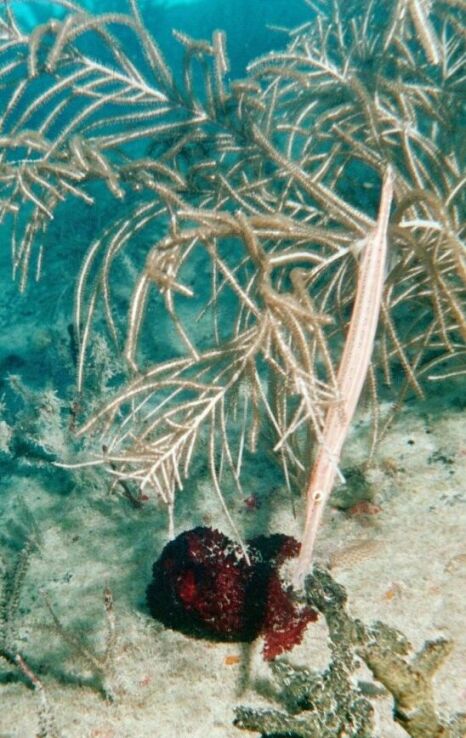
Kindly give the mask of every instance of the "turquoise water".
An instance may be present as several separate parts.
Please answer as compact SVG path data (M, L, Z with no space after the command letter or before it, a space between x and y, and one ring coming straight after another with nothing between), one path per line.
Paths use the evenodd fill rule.
M297 26L309 18L310 11L301 0L255 0L251 14L251 2L247 0L148 0L140 5L143 14L161 46L170 59L177 63L179 57L172 35L172 29L177 29L198 38L209 38L215 29L224 29L228 35L229 52L232 62L232 72L236 77L244 73L246 64L253 58L283 45L286 41L285 35L279 31L279 27L290 28ZM12 2L12 6L20 19L30 28L51 14L59 17L63 14L53 3L43 2L38 3ZM103 2L83 2L82 6L94 12L125 12L127 7L125 2L107 0ZM276 31L268 28L276 26Z

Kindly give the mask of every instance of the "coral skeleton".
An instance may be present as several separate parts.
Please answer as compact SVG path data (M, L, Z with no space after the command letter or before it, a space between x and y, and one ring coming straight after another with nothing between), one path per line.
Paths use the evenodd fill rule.
M413 738L462 738L466 725L466 714L458 713L447 719L438 715L434 701L433 677L451 651L452 643L442 638L427 642L414 656L410 657L411 646L402 632L380 622L369 626L349 615L346 608L347 596L343 587L332 579L327 571L315 567L312 576L307 578L304 598L307 604L322 613L328 626L330 651L329 664L324 671L318 672L278 661L272 665L272 672L279 689L277 697L286 709L243 707L237 708L235 723L239 728L261 732L262 736L286 735L290 738L332 738L336 735L345 735L352 738L369 738L375 734L374 708L368 695L378 693L375 685L354 682L359 658L366 663L375 678L393 696L395 721Z

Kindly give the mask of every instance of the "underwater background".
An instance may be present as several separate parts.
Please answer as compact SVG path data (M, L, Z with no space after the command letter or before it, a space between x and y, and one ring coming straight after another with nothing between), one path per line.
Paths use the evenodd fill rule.
M12 275L12 226L7 217L0 222L0 546L4 586L1 625L14 633L15 647L40 681L39 688L5 659L0 660L0 738L66 737L71 738L166 738L255 736L258 732L233 726L236 705L280 706L280 692L261 653L261 644L222 643L193 639L150 618L145 595L153 564L169 538L165 506L152 497L136 508L99 467L69 469L59 465L83 458L82 444L74 437L77 351L73 325L76 282L85 252L108 223L132 208L136 195L118 201L103 183L89 184L96 203L91 210L79 198L61 203L47 229L40 280L31 279L22 293ZM317 557L347 589L352 614L367 623L382 620L404 632L416 651L427 640L443 636L454 643L453 650L435 677L435 696L440 713L447 716L464 709L466 698L466 545L466 456L465 385L460 375L438 387L422 401L410 395L380 445L364 481L362 500L374 506L351 512L355 500L341 492L329 509L318 541ZM246 77L248 64L257 57L286 48L289 40L286 32L315 18L313 6L300 0L164 0L145 0L140 6L145 25L157 41L176 77L182 78L182 47L172 39L173 28L197 39L209 39L217 28L226 31L231 79ZM271 531L301 537L300 499L291 503L282 472L265 451L256 455L243 480L244 497L228 488L226 497L232 518L245 539ZM202 524L232 534L220 500L213 494L207 463L200 458L193 462L193 473L175 502L175 534ZM303 641L286 657L295 665L322 671L328 660L327 629L323 618L307 628ZM89 394L105 384L109 392L117 386L123 371L102 338L90 355ZM344 469L358 468L367 457L371 403L364 402L344 450ZM13 2L9 3L25 32L63 13L51 2ZM374 737L401 738L407 733L393 720L391 696L382 689L376 696ZM157 334L156 358L165 359L177 344L164 320L151 331ZM80 5L93 13L128 12L121 2L87 2ZM149 241L138 241L131 256L134 274L144 261ZM210 279L199 260L192 279L202 294ZM124 286L116 287L116 303L125 313L129 301ZM362 683L372 682L368 668L361 666L356 679ZM194 333L201 330L189 311L183 314ZM370 194L365 203L369 212L377 206ZM0 106L10 92L0 87ZM386 410L390 401L382 395L380 405Z

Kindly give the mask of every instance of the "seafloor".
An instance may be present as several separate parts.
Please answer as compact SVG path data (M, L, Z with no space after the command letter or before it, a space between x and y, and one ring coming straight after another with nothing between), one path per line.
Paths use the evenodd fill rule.
M73 281L57 279L67 246L57 241L55 254L49 253L43 280L21 297L9 279L8 254L2 252L0 305L2 389L11 436L3 427L2 474L0 485L0 545L5 567L10 569L27 535L38 544L31 555L19 602L17 648L43 682L60 734L69 738L183 738L187 737L231 738L242 733L232 725L235 704L267 705L274 702L274 687L269 667L261 657L261 645L221 644L191 639L163 627L149 617L144 595L153 562L167 539L166 513L149 499L141 510L133 510L123 498L110 494L107 476L95 472L67 473L52 466L52 459L71 456L64 427L66 412L50 392L57 384L71 391L69 333ZM329 508L318 542L318 557L331 565L334 576L347 587L350 611L367 623L380 619L404 632L416 649L426 640L442 635L454 641L454 651L434 679L438 710L446 716L464 707L466 696L466 547L464 534L466 521L466 422L454 389L423 403L408 402L378 450L369 477L380 513L369 516L357 516ZM286 491L274 479L274 469L268 457L257 458L253 479L244 487L258 496L260 506L253 510L237 497L231 511L246 537L266 529L300 536L300 509L294 518ZM37 735L40 697L4 663L0 672L1 686L0 735L4 738L28 738ZM108 668L108 684L116 699L107 702L90 683L90 671L54 626L46 598L71 638L79 638L97 658L102 655L107 634L102 593L107 586L113 593L117 632L113 672ZM231 533L203 471L178 497L176 509L176 532L201 524L213 525ZM327 660L326 625L310 624L303 642L286 657L293 663L321 669ZM344 468L363 460L367 447L367 418L362 413L345 448ZM378 737L391 738L405 734L392 720L390 698L376 698ZM357 677L367 681L368 675L361 669Z

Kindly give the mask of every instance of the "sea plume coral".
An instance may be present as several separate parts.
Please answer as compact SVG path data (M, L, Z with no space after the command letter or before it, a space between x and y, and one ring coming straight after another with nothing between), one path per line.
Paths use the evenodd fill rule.
M373 232L384 176L393 173L393 207L384 228L389 252L380 304L367 307L379 314L368 373L373 412L371 452L410 391L422 398L433 381L463 376L466 338L465 294L463 145L459 132L462 118L465 57L462 2L442 0L427 4L397 0L363 4L356 2L314 3L309 22L290 32L287 47L250 63L245 80L228 80L225 35L216 31L209 42L175 35L183 50L183 73L178 81L146 26L134 0L129 13L91 15L67 2L64 20L52 19L31 32L23 31L8 6L2 11L0 48L2 96L6 99L0 122L0 217L11 222L14 271L24 289L35 254L39 275L49 222L66 200L76 198L98 209L93 186L122 201L118 217L99 231L84 257L76 288L77 406L85 410L77 434L96 439L95 456L82 463L102 466L134 495L152 493L166 504L173 537L174 499L191 473L197 450L205 455L214 489L229 516L223 494L227 479L242 494L242 472L259 448L273 448L290 495L308 485L315 447L327 446L326 423L331 407L335 417L345 402L338 373L356 294L361 294L360 266ZM111 394L91 392L89 377L93 341L105 329L125 370L112 381ZM393 401L385 418L380 417L380 394ZM332 473L338 469L338 453L331 459ZM171 336L161 347L160 336Z

